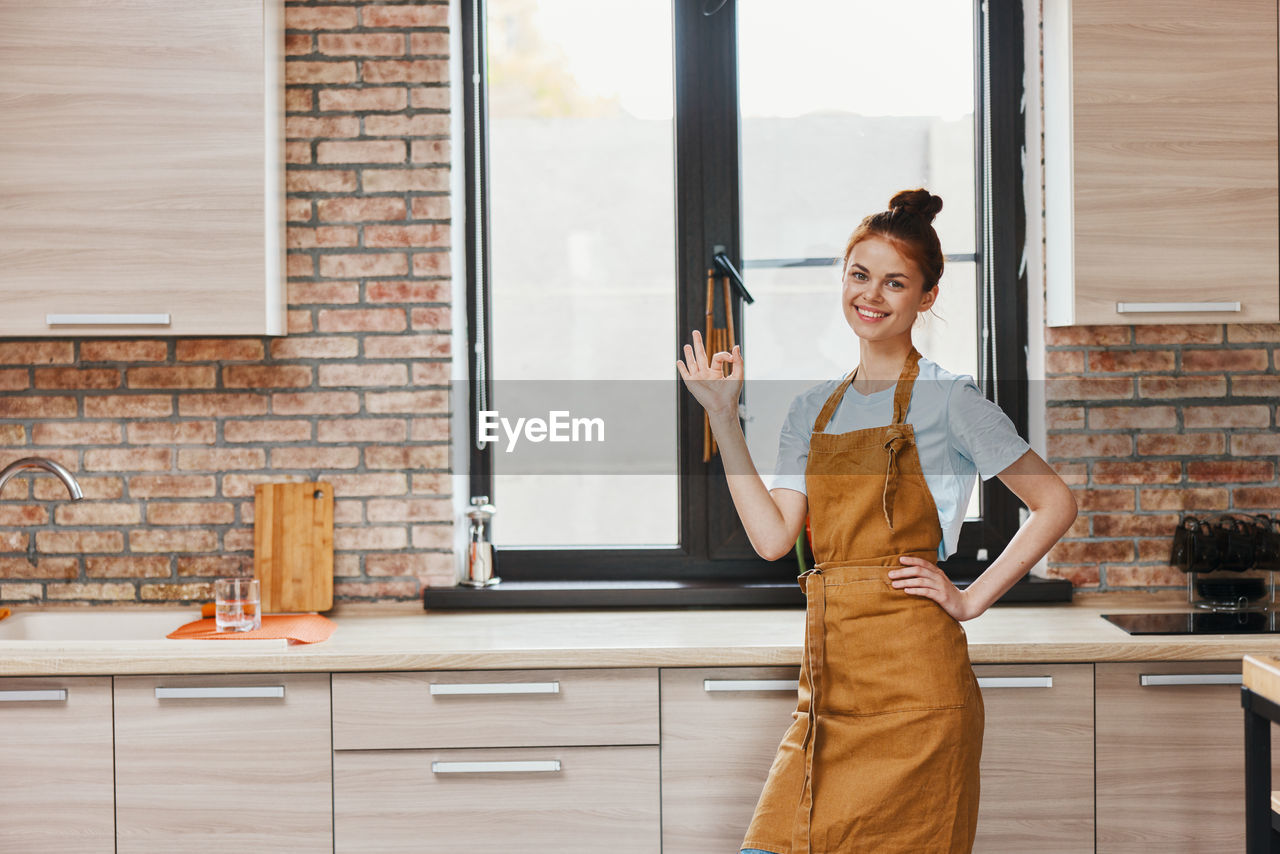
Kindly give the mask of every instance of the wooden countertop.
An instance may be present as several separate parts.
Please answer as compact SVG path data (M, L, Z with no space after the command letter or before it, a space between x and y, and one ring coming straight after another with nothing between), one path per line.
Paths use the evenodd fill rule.
M417 604L345 606L331 614L339 626L331 638L321 644L284 646L282 642L242 641L0 641L0 676L177 673L610 667L799 665L803 635L803 610L783 609L466 612L423 612ZM973 664L1166 660L1240 660L1244 654L1280 656L1280 635L1132 636L1101 618L1100 614L1190 610L1182 594L1110 594L1078 594L1074 602L1038 605L999 605L964 625Z
M1250 653L1244 657L1242 664L1243 684L1253 692L1275 703L1280 703L1280 660L1273 655L1262 655ZM1273 793L1273 797L1279 793Z

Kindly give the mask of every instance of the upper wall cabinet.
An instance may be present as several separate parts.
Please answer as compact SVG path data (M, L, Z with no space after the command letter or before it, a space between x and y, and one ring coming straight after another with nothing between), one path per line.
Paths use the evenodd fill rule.
M1198 0L1044 0L1047 314L1049 325L1258 322L1280 321L1280 222L1277 187L1277 0L1223 0L1208 6Z
M163 0L52 0L38 3L0 2L0 336L37 336L284 334L283 0L207 0L196 4Z

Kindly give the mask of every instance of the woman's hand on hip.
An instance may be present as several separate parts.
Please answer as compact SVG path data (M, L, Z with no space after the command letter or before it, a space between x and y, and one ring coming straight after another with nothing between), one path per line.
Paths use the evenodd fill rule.
M955 587L946 574L930 561L910 556L900 556L903 567L888 571L892 586L909 594L935 600L949 614L958 621L964 621L978 615L969 613L970 603L964 592Z
M708 357L699 331L693 330L693 344L684 346L684 360L676 362L678 372L697 401L712 415L736 415L739 397L743 382L745 366L739 347L735 345L732 352L718 352ZM725 364L731 364L732 368L729 375L725 377L723 369Z

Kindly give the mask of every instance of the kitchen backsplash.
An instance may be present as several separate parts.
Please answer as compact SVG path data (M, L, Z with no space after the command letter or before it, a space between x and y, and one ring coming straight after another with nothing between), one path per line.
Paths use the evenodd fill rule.
M1050 552L1049 574L1070 579L1078 587L1103 590L1186 586L1186 575L1168 565L1172 532L1180 514L1269 513L1280 511L1278 404L1280 397L1280 324L1234 325L1199 324L1183 326L1124 326L1051 328L1046 330L1048 459L1075 490L1081 512L1069 535Z
M78 474L88 500L71 504L57 480L14 478L0 503L0 601L185 601L209 599L212 578L252 573L253 485L264 480L324 479L335 484L336 599L414 599L424 583L454 584L453 531L449 453L451 289L450 264L448 2L362 3L286 4L286 124L289 336L285 338L0 340L0 464L28 454L54 458Z

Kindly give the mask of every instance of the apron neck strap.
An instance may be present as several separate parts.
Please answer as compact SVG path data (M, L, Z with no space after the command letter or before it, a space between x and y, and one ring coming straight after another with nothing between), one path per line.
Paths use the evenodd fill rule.
M919 373L919 362L921 355L913 346L906 359L896 387L894 399L893 424L901 424L905 422L905 418L910 402L915 381Z
M919 373L918 363L921 355L913 346L905 361L895 389L893 413L893 424L904 423L906 413L911 399L914 383ZM855 368L842 382L827 400L821 410L814 424L813 432L823 432L850 385L857 375L858 368Z
M813 432L823 432L847 389L857 374L857 367L843 381L827 400L821 410L814 424Z

